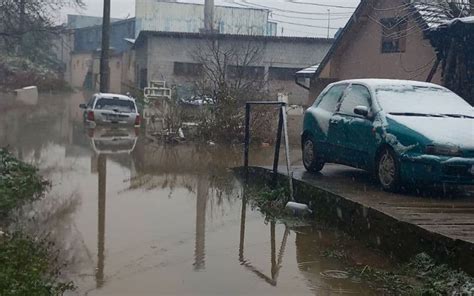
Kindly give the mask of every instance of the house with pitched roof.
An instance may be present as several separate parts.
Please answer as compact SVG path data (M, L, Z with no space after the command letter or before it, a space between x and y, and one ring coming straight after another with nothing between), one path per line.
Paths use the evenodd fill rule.
M367 78L379 78L402 79L425 81L442 84L442 77L436 52L428 37L428 32L449 20L458 16L453 15L449 3L443 0L435 1L379 0L362 0L349 21L338 37L326 56L320 64L299 72L295 75L297 84L310 90L310 94L307 104L310 105L325 87L330 83L346 79Z

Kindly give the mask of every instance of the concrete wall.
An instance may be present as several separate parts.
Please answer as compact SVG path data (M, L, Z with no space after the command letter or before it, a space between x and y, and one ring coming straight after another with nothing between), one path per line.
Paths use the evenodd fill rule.
M92 70L93 58L91 53L77 53L71 55L71 85L76 88L81 88L83 87L86 76L87 73Z
M403 79L426 81L436 57L434 50L431 46L429 40L424 38L423 32L412 12L408 13L401 10L406 1L400 0L381 0L376 3L377 10L372 10L369 17L363 16L358 18L358 21L343 38L341 44L321 74L319 78L338 80L361 78L380 78ZM382 31L382 25L378 23L380 19L408 15L408 20L406 38L406 52L386 53L381 53ZM324 81L312 82L311 101L317 96L323 88ZM439 70L432 82L442 84L441 71Z
M136 36L143 30L154 31L161 31L198 33L204 26L204 5L187 3L164 2L153 0L136 0L136 17L137 21ZM215 9L215 16L214 29L221 33L232 34L266 35L269 30L268 35L273 34L276 29L274 25L268 25L269 10L216 6Z
M51 45L53 52L57 61L61 62L62 66L61 71L62 77L66 82L71 83L72 80L71 75L72 74L71 67L71 52L73 51L74 41L74 34L72 30L67 30L57 36L52 40Z
M202 38L195 38L189 35L186 37L154 36L148 38L148 43L137 47L136 57L137 67L141 70L146 64L147 72L147 80L165 80L172 84L177 84L190 85L199 77L176 76L174 72L174 62L189 63L197 63L194 57L199 48L204 48L209 41ZM262 48L262 59L257 62L254 66L261 66L265 68L265 73L269 72L271 67L298 69L306 68L309 65L319 63L326 54L333 40L298 38L258 38L251 43ZM296 85L292 76L284 80L273 80L269 81L269 88L275 95L279 92L288 93L290 103L295 104L302 104L306 102L308 91ZM223 47L249 42L248 40L237 40L230 37L219 41ZM143 52L146 47L147 53Z
M77 53L71 55L72 74L71 85L76 88L85 88L94 91L99 91L99 75L100 71L99 62L99 55L91 53ZM124 84L128 83L131 84L130 80L135 78L130 71L130 63L134 64L134 59L130 52L129 53L117 54L111 56L109 61L110 73L110 92L117 93L123 93L126 88ZM86 78L89 73L89 82L86 82Z

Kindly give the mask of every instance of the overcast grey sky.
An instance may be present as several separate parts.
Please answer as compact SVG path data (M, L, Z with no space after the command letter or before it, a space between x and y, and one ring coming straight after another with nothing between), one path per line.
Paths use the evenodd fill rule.
M343 27L360 0L275 0L271 1L267 0L216 0L216 5L221 5L262 8L267 7L272 11L271 16L271 20L278 21L279 36L283 31L283 35L289 36L310 36L325 37L327 34L328 20L328 9L330 9L331 19L330 28L330 34L333 35L339 27ZM133 17L135 12L135 0L111 0L112 4L112 17L119 18ZM85 10L81 10L67 9L62 12L63 17L67 14L80 14L98 16L102 15L102 0L84 0L87 6ZM178 2L204 3L204 0L182 0ZM297 2L304 2L308 4L301 4Z

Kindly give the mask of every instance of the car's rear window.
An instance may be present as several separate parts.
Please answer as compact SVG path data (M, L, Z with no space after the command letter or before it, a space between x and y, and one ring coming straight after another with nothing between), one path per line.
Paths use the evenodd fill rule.
M135 105L132 101L116 99L108 98L101 98L96 101L95 109L104 110L116 111L121 112L134 112L135 110Z

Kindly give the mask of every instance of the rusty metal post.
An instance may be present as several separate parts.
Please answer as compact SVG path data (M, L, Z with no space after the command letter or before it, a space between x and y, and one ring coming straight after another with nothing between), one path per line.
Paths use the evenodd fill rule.
M246 103L245 120L245 132L244 153L244 167L246 171L246 176L248 176L249 156L250 136L250 119L251 105L250 103Z
M275 148L274 162L273 165L273 186L276 186L277 182L278 173L279 159L281 143L282 138L283 124L283 110L282 106L280 106L279 111L279 119L277 132Z

